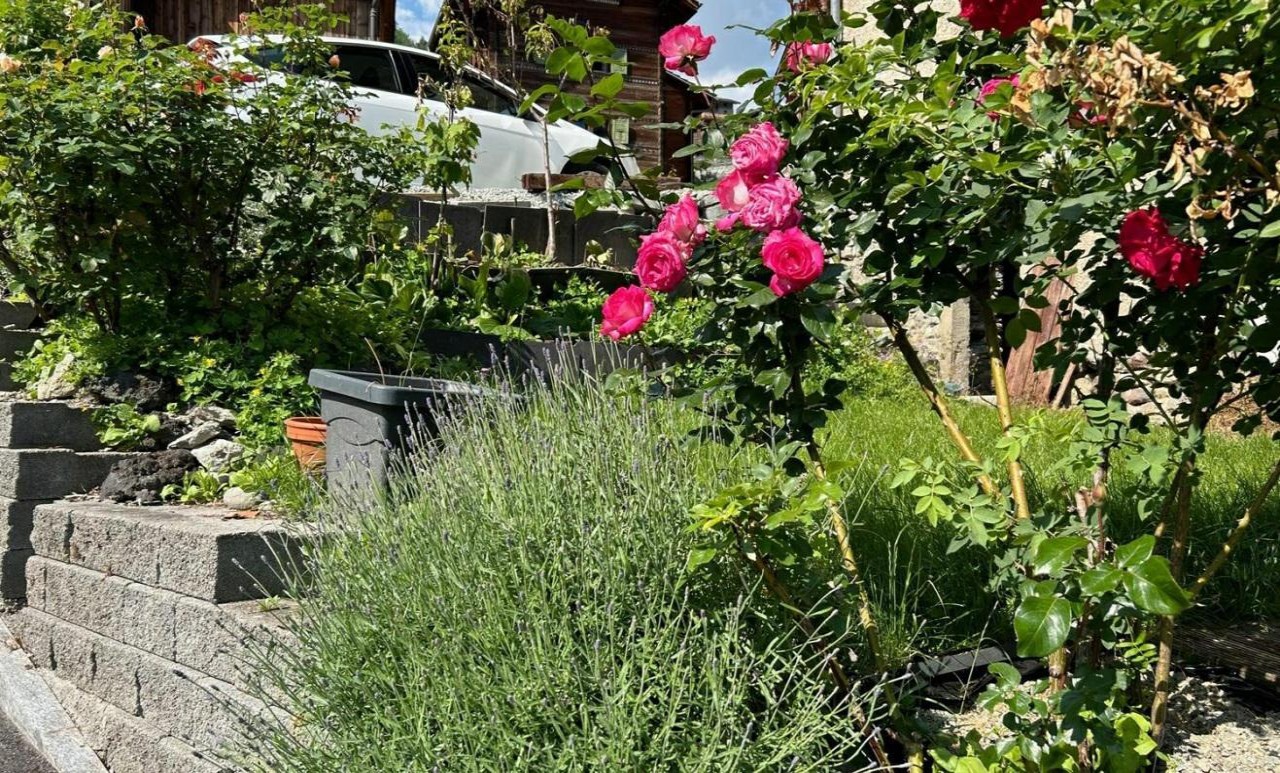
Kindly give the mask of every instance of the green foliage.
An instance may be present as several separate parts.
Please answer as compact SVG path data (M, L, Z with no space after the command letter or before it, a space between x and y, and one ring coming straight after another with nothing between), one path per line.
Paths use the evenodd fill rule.
M274 513L296 518L308 517L322 505L324 493L322 484L300 467L291 453L281 449L275 449L261 453L244 464L230 475L230 485L262 496L273 503L272 509Z
M688 545L687 510L740 471L740 462L722 448L686 445L689 415L671 403L606 395L599 387L560 387L531 393L525 406L493 405L446 423L439 449L416 465L386 503L368 509L331 511L323 523L336 528L310 551L311 574L298 600L295 649L253 653L253 660L288 699L293 717L257 744L262 768L277 771L373 771L430 769L489 770L494 766L542 770L829 770L858 757L861 740L848 721L849 706L832 697L810 648L790 624L745 602L754 589L708 573L692 579L680 570Z
M162 427L160 415L156 414L140 414L133 405L120 403L96 409L92 418L100 440L105 447L117 450L127 451L136 449L147 437L158 433Z
M247 396L238 403L237 425L242 441L251 447L272 447L283 442L283 422L293 416L315 414L316 400L307 383L307 376L300 366L300 359L294 354L277 354L265 363L248 385Z
M220 501L227 485L218 475L205 470L196 470L186 474L182 483L168 485L161 492L161 499L168 501L175 501L185 505L195 505L212 504Z

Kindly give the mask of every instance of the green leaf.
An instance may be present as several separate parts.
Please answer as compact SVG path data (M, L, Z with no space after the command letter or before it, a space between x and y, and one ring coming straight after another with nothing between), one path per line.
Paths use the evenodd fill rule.
M1168 561L1162 556L1151 556L1141 563L1132 567L1123 579L1125 588L1134 604L1142 610L1161 615L1176 615L1190 606L1190 601L1186 593L1173 578Z
M745 298L739 304L740 306L757 307L755 308L766 306L773 303L777 300L777 296L769 287L763 287Z
M1014 687L1021 683L1022 678L1020 672L1015 667L1008 663L998 663L991 663L988 667L989 672L996 677L997 681L1001 687L1006 689Z
M1105 566L1099 566L1084 572L1079 579L1080 590L1086 595L1097 596L1113 591L1119 584L1125 573L1113 567Z
M690 551L686 565L686 570L691 572L695 570L699 567L708 563L714 559L718 552L716 548L697 548Z
M1022 657L1043 657L1058 649L1066 642L1071 624L1071 604L1064 599L1054 596L1033 596L1023 600L1016 611L1014 624L1018 647L1018 655Z
M606 99L610 99L618 95L625 86L625 80L623 75L619 73L615 73L607 76L594 85L591 90L591 95Z
M754 381L757 385L766 387L770 389L776 399L780 399L786 392L791 382L791 375L784 369L780 369L766 370L756 375Z
M895 203L905 197L915 186L910 183L902 183L891 188L885 197L884 203L887 205Z
M1152 556L1156 541L1154 535L1147 535L1117 548L1116 553L1117 562L1121 568L1129 568L1145 561Z
M1271 223L1262 229L1259 235L1259 237L1264 239L1280 237L1280 219Z
M1032 564L1033 573L1039 575L1056 575L1062 572L1080 550L1087 546L1088 542L1085 538L1078 536L1062 536L1048 539L1041 543L1036 551Z
M837 333L838 325L834 314L831 309L825 306L813 306L802 311L801 320L803 325L815 338L824 343L830 342Z

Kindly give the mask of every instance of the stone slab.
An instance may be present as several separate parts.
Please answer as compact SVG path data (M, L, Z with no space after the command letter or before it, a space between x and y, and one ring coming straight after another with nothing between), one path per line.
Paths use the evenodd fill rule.
M102 636L29 607L10 616L10 627L36 665L103 701L206 754L218 756L242 740L250 724L270 715L266 705L231 685L175 663Z
M16 330L0 329L0 359L12 360L26 355L34 346L41 336L41 332L28 330Z
M61 401L38 402L34 401L2 401L0 405L0 448L23 449L55 448L79 451L96 451L102 448L89 411Z
M82 732L88 744L114 773L230 773L236 769L200 753L179 739L164 733L141 719L125 712L48 672L41 674L50 689Z
M13 376L13 367L11 363L0 361L0 392L9 392L18 390L22 385L17 382Z
M38 315L35 308L31 303L0 301L0 328L27 329L32 325Z
M291 640L284 626L291 606L285 602L268 604L258 601L215 604L101 572L37 556L27 562L28 591L27 602L30 607L99 634L246 689L255 688L251 666L252 654Z
M230 519L230 511L217 508L148 508L99 502L60 502L36 508L31 542L39 555L216 603L239 601L285 595L287 568L300 560L303 529L267 519Z
M129 455L116 452L91 452L85 453L62 449L0 449L0 497L17 500L44 499L56 499L70 495L89 492L101 484L114 463Z
M6 625L9 616L0 616L0 713L8 717L24 736L59 773L106 773L106 769L88 745L81 732L55 696L33 668L30 660Z
M0 497L0 553L16 550L29 549L33 547L30 538L35 507L53 500L16 500Z

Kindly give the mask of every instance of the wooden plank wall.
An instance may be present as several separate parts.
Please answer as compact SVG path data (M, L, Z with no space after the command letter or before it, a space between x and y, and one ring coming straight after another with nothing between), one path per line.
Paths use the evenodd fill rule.
M144 15L151 31L176 42L184 42L201 35L224 34L230 32L230 26L241 14L252 10L253 0L124 0L122 5L125 10ZM394 34L395 0L330 0L329 5L337 13L346 17L349 21L331 32L336 35L364 38L376 37L389 41ZM376 2L379 8L379 29L376 35L370 35L370 13ZM280 0L287 3L294 0Z

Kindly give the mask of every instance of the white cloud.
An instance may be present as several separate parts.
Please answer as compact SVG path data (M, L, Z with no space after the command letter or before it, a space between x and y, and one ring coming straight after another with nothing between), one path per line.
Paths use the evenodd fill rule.
M406 31L413 40L429 37L441 5L440 0L400 0L397 6L397 25Z

